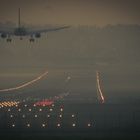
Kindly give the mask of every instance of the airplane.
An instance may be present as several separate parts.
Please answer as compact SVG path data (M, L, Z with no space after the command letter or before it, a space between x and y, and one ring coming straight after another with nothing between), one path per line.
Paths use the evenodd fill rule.
M24 39L22 38L26 36L30 36L30 37L29 41L32 42L36 41L35 40L35 38L39 38L41 37L41 33L45 33L49 32L56 31L67 28L71 27L70 26L66 26L53 28L43 29L30 30L30 29L23 26L21 26L21 20L20 11L20 7L18 10L18 27L14 28L13 29L8 31L6 30L0 29L0 34L1 38L5 39L5 37L7 42L11 42L12 41L11 36L17 36L21 39L20 40Z

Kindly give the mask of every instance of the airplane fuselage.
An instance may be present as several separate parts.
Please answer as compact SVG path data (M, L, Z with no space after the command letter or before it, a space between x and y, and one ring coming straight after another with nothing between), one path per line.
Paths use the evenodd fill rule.
M27 32L25 28L23 27L18 27L20 28L15 28L14 33L15 36L26 36L27 34Z

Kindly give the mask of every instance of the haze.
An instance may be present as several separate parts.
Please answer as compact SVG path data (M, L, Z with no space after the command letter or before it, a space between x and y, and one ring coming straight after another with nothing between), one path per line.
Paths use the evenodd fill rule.
M49 73L48 79L46 79L36 87L34 86L31 88L34 90L43 88L46 91L54 89L57 91L62 88L62 84L67 76L72 76L72 81L70 87L69 87L73 94L80 93L80 95L96 95L96 83L95 70L100 70L103 82L103 87L108 100L112 99L116 100L118 97L118 101L128 98L131 100L133 98L140 100L139 92L140 90L139 84L140 78L140 54L139 56L140 48L139 46L140 42L140 17L140 2L137 0L103 0L105 1L97 0L52 0L48 1L42 0L11 0L9 4L9 0L0 0L0 24L2 27L11 26L16 26L17 22L17 14L18 7L21 7L22 13L22 23L25 23L31 26L33 25L46 26L47 24L56 25L71 25L71 28L62 31L49 33L36 40L32 45L29 41L29 38L26 38L21 41L17 38L13 38L12 43L8 43L4 40L0 39L0 88L12 87L18 83L30 80L38 75L42 72L47 69Z
M17 9L20 7L22 11L22 21L28 24L38 24L42 25L47 24L59 24L80 25L89 25L104 26L108 24L140 24L140 1L138 0L11 0L9 4L9 0L0 0L0 21L5 22L5 21L9 21L16 22L17 20Z

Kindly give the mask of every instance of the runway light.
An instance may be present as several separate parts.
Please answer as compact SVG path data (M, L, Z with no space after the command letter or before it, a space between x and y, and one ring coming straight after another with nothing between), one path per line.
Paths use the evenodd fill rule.
M29 109L29 113L30 112L33 110Z
M39 117L37 116L39 115L35 115L35 118Z
M57 127L60 127L60 124L58 122Z
M89 122L87 126L90 127L91 125Z
M21 110L22 109L18 109L19 113Z
M74 123L71 125L74 127L77 125Z
M8 109L8 113L9 112L12 110Z
M54 104L52 104L52 107L54 107Z
M52 107L51 109L50 107L50 111L53 111Z
M25 118L25 115L22 115L23 118Z
M76 117L74 116L76 115L72 114L72 118Z
M50 116L48 113L47 117L49 118Z
M15 127L15 124L12 124L12 127Z
M30 127L30 124L28 122L27 127Z
M36 107L36 104L32 105L35 107Z
M60 110L62 113L63 109L63 108L61 108Z
M45 124L43 122L42 127L45 127Z
M13 118L13 115L10 115L10 118Z
M39 109L40 113L42 110L43 109Z
M62 118L62 115L60 113L59 117Z
M27 107L27 104L23 105L26 107Z

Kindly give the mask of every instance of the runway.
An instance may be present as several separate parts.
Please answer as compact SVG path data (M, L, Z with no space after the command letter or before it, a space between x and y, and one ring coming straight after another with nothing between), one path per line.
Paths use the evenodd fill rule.
M135 106L130 105L129 107L118 105L102 104L98 104L86 103L88 104L80 103L75 103L67 102L59 100L55 102L49 106L34 106L34 102L25 102L21 103L17 106L10 107L5 107L0 109L0 118L4 121L0 121L0 131L1 129L0 135L4 136L6 133L5 137L8 136L7 134L11 135L15 137L19 136L20 139L24 139L25 137L30 138L35 138L33 139L40 138L50 138L50 137L55 139L56 137L67 138L71 137L80 139L85 138L89 139L92 138L99 139L110 138L114 139L115 138L129 138L129 133L131 130L131 135L135 135L136 129L139 133L140 123L138 120L139 113L135 111ZM126 118L127 115L127 120Z

